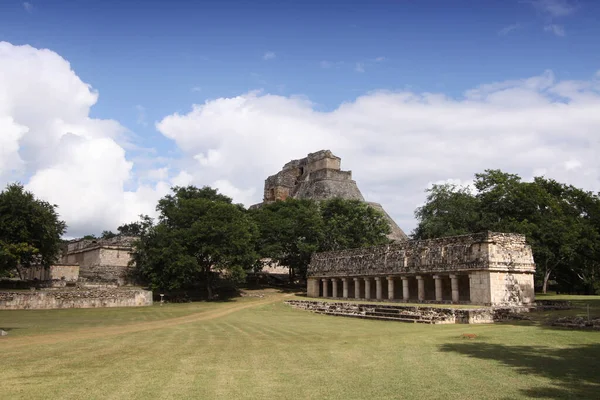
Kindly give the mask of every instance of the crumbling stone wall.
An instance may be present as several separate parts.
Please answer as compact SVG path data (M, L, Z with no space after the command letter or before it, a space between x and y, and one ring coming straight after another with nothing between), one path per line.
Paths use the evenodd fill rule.
M21 309L42 309L75 308L116 307L148 306L152 305L152 292L140 289L75 289L71 290L65 289L59 290L48 290L25 292L0 292L0 309L10 310Z
M49 281L60 280L67 282L75 282L78 280L79 272L79 266L76 264L56 264L58 265L53 265L48 268L37 266L26 269L24 278L27 280Z
M524 235L501 233L484 232L475 234L428 240L414 240L388 245L318 253L314 254L308 269L308 276L314 277L355 276L370 276L409 273L428 273L492 269L505 270L516 272L533 272L535 268L531 248L526 244Z

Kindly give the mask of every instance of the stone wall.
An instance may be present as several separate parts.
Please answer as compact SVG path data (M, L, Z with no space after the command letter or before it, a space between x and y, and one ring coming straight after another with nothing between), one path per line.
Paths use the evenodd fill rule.
M414 240L388 245L318 253L314 254L308 268L308 276L314 277L371 276L396 274L450 272L482 270L491 270L533 273L535 269L531 248L526 244L524 235L487 232L428 240Z
M66 283L77 282L79 275L79 265L75 264L56 264L58 265L53 265L48 268L45 268L41 266L27 268L24 279L32 281L36 280L39 281L61 281Z
M151 291L139 289L75 289L71 290L64 289L60 290L47 290L24 292L0 292L0 309L8 310L25 309L44 309L77 308L116 307L149 306L153 304Z

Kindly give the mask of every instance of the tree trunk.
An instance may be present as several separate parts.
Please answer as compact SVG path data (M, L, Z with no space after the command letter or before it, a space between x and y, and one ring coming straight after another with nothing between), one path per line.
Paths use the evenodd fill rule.
M551 269L547 269L545 274L544 277L543 286L542 290L543 294L546 294L547 292L547 285L550 277L551 271Z
M208 299L209 300L215 299L214 298L214 291L212 285L212 271L208 268L205 273L205 281Z

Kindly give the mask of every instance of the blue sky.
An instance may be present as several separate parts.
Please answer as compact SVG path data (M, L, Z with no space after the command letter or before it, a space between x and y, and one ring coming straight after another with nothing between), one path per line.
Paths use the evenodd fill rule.
M37 49L50 49L68 62L76 75L99 93L99 100L89 110L89 117L114 120L130 131L136 146L153 149L157 156L180 159L170 164L181 170L189 149L156 128L155 123L174 113L187 114L194 105L217 99L230 99L255 90L289 99L298 96L312 101L311 111L332 112L342 105L375 91L408 91L421 94L431 92L462 100L465 91L483 84L526 79L551 71L556 81L590 81L600 68L600 2L555 0L521 1L502 0L340 1L91 1L4 1L0 4L0 39L15 46L29 45ZM126 157L130 161L139 156L139 151L127 147ZM136 184L135 179L126 182L125 187L135 190ZM144 169L143 165L134 163L133 170Z

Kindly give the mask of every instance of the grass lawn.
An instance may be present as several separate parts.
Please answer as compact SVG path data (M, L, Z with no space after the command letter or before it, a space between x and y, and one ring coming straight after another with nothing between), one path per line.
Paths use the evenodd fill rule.
M0 338L0 399L368 399L504 399L527 398L560 399L600 399L600 332L567 330L543 325L549 313L534 313L534 320L488 325L422 325L326 316L293 309L282 302L292 297L270 291L264 298L248 297L221 303L174 304L141 308L26 311L0 311L0 327L11 329L8 337ZM577 299L579 306L590 302L592 314L600 315L600 296ZM477 334L476 339L462 339L463 332ZM558 313L585 313L584 309Z

